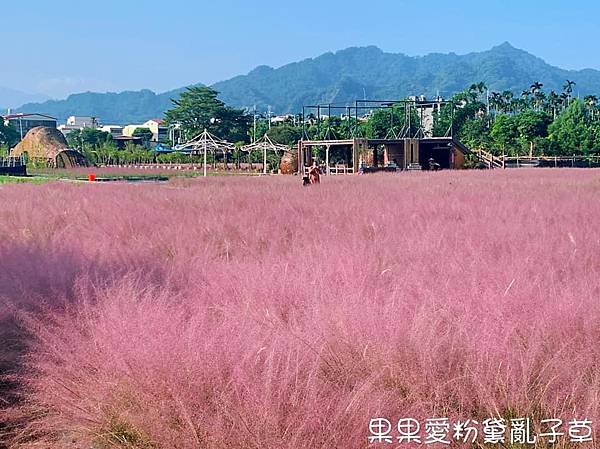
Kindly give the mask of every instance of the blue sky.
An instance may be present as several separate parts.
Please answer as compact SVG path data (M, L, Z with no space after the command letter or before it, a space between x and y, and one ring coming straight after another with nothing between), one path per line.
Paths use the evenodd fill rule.
M110 0L61 2L49 0L29 0L24 2L12 1L0 6L0 39L6 52L0 72L0 86L62 98L70 93L84 91L116 91L146 88L162 91L197 82L211 83L245 73L258 65L280 66L287 63L352 46L376 45L385 51L419 55L435 52L465 53L486 50L505 41L545 59L549 63L570 69L600 68L599 33L600 3L593 1L522 0L388 1L315 0L287 1L189 0ZM415 32L411 25L423 27L420 33Z

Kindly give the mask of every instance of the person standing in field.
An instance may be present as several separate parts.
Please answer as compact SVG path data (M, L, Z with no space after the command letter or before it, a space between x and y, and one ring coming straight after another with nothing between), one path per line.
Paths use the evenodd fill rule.
M320 182L320 177L321 171L319 167L316 162L313 159L313 163L308 172L310 185L311 184L319 184Z
M439 171L441 169L441 165L440 164L436 162L434 158L430 158L428 162L429 164L429 170L435 171Z

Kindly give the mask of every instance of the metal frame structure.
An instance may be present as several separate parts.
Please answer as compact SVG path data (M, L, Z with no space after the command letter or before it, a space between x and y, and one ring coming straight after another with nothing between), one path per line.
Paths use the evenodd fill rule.
M288 151L289 147L272 141L268 135L266 132L262 138L255 142L241 147L241 150L249 153L249 156L252 151L263 150L263 174L267 174L267 151L272 151L279 155L280 150L281 152Z
M234 145L229 142L218 138L209 133L206 128L202 133L186 143L176 147L176 150L191 149L190 154L203 154L204 157L203 162L203 174L205 178L207 175L207 152L210 151L214 155L216 151L221 151L224 155L234 149Z
M456 103L450 100L427 100L416 98L397 100L355 100L354 106L344 106L329 104L304 105L302 109L302 138L298 143L298 155L299 173L303 171L305 166L312 161L312 147L325 148L325 157L326 173L330 172L329 154L332 147L349 146L352 152L352 168L349 172L357 172L359 168L359 156L375 145L374 158L377 166L376 148L382 146L384 150L384 161L393 153L398 154L399 148L404 148L401 152L404 168L418 160L421 140L426 145L444 145L448 146L450 142L462 151L464 147L458 143L454 143L453 134L453 122ZM387 135L382 139L371 139L361 134L359 124L364 112L370 112L386 109L390 110L390 125ZM446 105L450 105L450 124L444 136L434 137L428 134L423 124L424 110L430 108L439 110ZM323 111L328 113L328 118L339 115L343 119L348 120L347 137L333 135L330 126L330 120L327 120L327 128L323 137L321 125ZM316 130L317 136L311 136L307 126L307 112L316 119ZM395 112L401 108L404 113L404 121L402 125L394 123ZM413 126L411 121L414 113L420 116L419 127ZM316 116L311 111L316 112Z
M322 112L327 111L327 117L331 118L332 114L336 115L345 116L348 121L348 138L359 138L367 136L359 135L358 124L361 117L360 113L366 111L370 112L374 109L391 109L390 117L391 121L390 134L385 138L399 139L425 137L425 131L422 126L423 110L428 107L436 106L440 109L447 104L451 104L451 124L443 137L452 137L454 113L456 103L450 100L425 100L413 99L391 100L355 100L354 106L342 106L329 103L321 104L303 105L301 119L302 125L302 140L311 140L306 124L309 111L316 111L317 133L321 133ZM405 119L405 124L401 130L395 131L393 121L393 113L395 109L400 107L404 109ZM413 136L410 132L411 126L410 120L413 112L420 110L421 122L418 130ZM342 136L330 136L329 119L324 140L339 140ZM355 119L352 125L351 118Z

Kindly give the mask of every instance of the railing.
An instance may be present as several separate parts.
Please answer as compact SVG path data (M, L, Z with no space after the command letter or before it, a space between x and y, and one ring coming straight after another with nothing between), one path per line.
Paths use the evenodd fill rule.
M355 173L353 167L350 167L344 164L335 164L337 165L330 166L329 169L329 174L334 175L341 175L351 174Z
M0 167L21 167L26 165L26 163L25 159L22 155L21 157L12 157L0 158Z
M588 156L546 156L532 157L524 156L504 157L505 166L512 168L533 167L559 167L596 168L600 167L600 155Z
M539 167L557 167L600 168L600 155L584 156L503 156L499 157L479 148L475 153L480 161L484 163L489 168L516 168Z
M7 157L5 158L0 158L0 175L25 176L27 175L26 159L23 157Z
M354 168L343 164L329 165L329 172L326 166L319 166L320 170L321 170L321 174L338 175L345 175L354 173ZM303 176L307 176L310 170L311 166L303 166Z
M504 168L504 163L503 159L495 156L493 154L481 149L476 152L479 160L486 164L488 168Z

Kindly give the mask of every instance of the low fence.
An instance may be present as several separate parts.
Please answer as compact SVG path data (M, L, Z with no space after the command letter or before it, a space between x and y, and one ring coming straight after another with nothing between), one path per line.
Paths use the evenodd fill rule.
M342 164L329 165L329 170L327 170L327 166L323 165L319 167L322 174L337 175L346 175L355 173L353 167ZM304 166L304 175L308 175L310 168L309 166Z
M580 155L564 156L495 156L485 150L479 149L473 151L477 158L489 168L518 168L541 167L551 167L562 168L566 167L579 168L600 168L600 155L584 156Z
M540 157L504 157L504 166L508 168L544 167L549 167L562 168L566 167L577 168L600 168L600 156L542 156Z
M122 168L127 169L168 171L172 170L177 171L194 171L203 170L203 166L202 163L195 163L191 164L181 163L132 163L128 164L104 164L99 166L103 168ZM230 163L225 167L221 162L215 166L211 163L207 164L208 170L233 171L239 170L244 171L262 171L263 167L262 163L254 163L251 165L247 163L240 163L238 168L235 163Z

